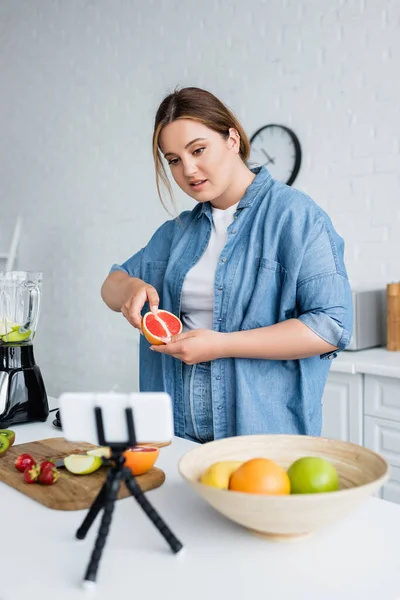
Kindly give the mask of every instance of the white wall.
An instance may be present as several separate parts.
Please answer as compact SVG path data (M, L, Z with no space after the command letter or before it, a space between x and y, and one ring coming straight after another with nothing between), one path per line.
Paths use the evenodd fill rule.
M42 314L36 341L36 356L51 394L80 389L137 389L137 335L121 316L106 309L98 292L111 264L125 260L145 243L152 232L167 216L157 201L151 156L151 137L154 114L160 99L177 85L196 85L213 91L235 111L250 135L263 124L274 121L292 126L300 138L305 160L295 185L310 194L329 214L346 243L346 260L353 285L400 280L400 68L400 3L396 0L201 0L2 0L0 4L0 216L2 229L20 207L26 220L20 267L43 270L45 279ZM192 206L192 201L180 198L180 209Z

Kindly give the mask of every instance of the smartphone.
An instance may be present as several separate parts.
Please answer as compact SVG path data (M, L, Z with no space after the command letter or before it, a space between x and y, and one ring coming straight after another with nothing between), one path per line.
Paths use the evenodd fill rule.
M129 440L125 409L130 407L132 410L137 443L160 442L168 442L172 440L173 434L173 413L171 397L167 393L159 392L145 392L126 394L110 392L112 393L64 393L59 398L60 415L63 433L66 440L77 442L87 442L99 445L95 413L96 406L101 409L105 437L106 441L122 444Z

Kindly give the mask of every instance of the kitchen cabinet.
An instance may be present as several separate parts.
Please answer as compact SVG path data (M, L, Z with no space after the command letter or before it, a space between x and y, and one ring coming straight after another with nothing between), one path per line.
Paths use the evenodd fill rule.
M391 469L391 474L389 479L380 491L380 497L389 500L400 503L400 379L365 374L365 387L364 422L365 432L364 445L380 454L389 462Z
M363 375L331 372L328 377L324 392L322 401L323 405L323 417L322 436L363 445Z
M365 374L365 414L395 421L400 423L400 378L384 377L375 375Z
M364 446L380 454L389 462L391 469L390 478L381 489L378 495L382 498L400 503L400 422L392 421L375 417L365 416L365 433Z
M358 443L378 453L387 460L391 468L390 478L377 494L381 498L400 504L400 352L389 352L382 348L362 352L344 353L336 359L334 367L329 374L323 397L323 421L322 436Z

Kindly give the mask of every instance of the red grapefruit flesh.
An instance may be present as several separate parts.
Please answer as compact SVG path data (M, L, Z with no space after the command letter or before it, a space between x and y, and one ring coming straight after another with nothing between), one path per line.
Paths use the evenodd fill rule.
M172 336L179 334L182 330L182 323L178 317L168 311L162 310L158 310L157 313L147 312L142 319L142 331L149 343L156 345L164 344L170 341Z

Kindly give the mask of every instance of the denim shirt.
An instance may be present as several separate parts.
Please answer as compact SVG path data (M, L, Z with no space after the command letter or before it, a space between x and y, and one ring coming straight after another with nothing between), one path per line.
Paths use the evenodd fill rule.
M252 170L256 176L239 203L215 272L213 330L221 332L233 332L265 327L296 317L324 340L342 350L350 343L353 321L351 291L344 263L344 242L335 230L328 215L306 195L273 179L265 167ZM322 423L322 396L332 359L336 352L299 360L275 360L244 358L222 358L211 362L211 380L214 432L215 439L237 435L265 433L286 433L320 435ZM154 286L160 297L160 307L180 316L182 288L185 276L201 257L209 242L212 226L211 208L209 202L197 204L194 209L164 223L154 234L147 245L121 265L114 264L110 271L121 270ZM182 395L182 362L172 357L151 351L145 337L140 337L140 391L167 391L173 400L175 431L177 436L184 436L184 401ZM150 309L146 304L142 314Z

